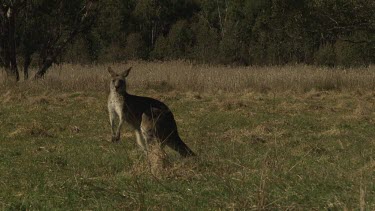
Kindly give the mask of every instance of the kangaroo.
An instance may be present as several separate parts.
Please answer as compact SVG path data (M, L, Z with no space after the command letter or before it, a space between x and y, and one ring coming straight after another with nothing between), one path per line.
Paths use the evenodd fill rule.
M137 143L146 153L148 150L147 141L142 139L140 129L141 131L142 114L149 116L155 115L152 113L158 110L158 116L160 120L155 122L155 128L158 139L179 153L182 157L195 156L194 152L183 142L179 136L176 123L173 115L169 108L164 103L152 98L132 95L127 92L126 85L126 79L129 74L131 67L119 74L113 71L111 67L108 67L108 71L111 76L110 89L108 100L108 108L112 134L112 142L120 142L120 132L124 122L127 122L135 131ZM115 126L115 118L118 117L119 122L116 130Z

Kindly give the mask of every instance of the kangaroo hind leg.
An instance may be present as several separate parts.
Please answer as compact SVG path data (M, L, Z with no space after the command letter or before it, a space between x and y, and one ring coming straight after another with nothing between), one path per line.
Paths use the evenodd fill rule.
M140 148L144 151L147 152L148 148L148 144L146 139L144 138L142 138L140 131L136 130L135 132L136 138L137 143Z

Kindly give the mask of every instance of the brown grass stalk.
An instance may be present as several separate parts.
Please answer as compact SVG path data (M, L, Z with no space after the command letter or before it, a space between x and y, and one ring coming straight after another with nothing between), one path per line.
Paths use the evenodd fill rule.
M312 90L336 90L340 91L375 90L375 70L374 66L352 69L334 69L302 65L296 65L265 67L258 67L254 66L244 67L234 67L203 65L197 65L193 63L184 61L158 62L148 62L134 61L127 64L120 64L122 63L99 65L81 65L65 64L61 66L53 66L49 71L44 80L30 82L33 86L42 87L45 89L82 90L106 90L108 82L107 66L111 66L118 71L123 70L129 66L133 66L132 74L129 77L129 89L136 89L174 90L185 91L214 92L218 90L232 92L236 92L246 90L252 90L260 92L272 92L289 91L306 92ZM0 86L4 86L9 85L5 74L2 69L0 72Z

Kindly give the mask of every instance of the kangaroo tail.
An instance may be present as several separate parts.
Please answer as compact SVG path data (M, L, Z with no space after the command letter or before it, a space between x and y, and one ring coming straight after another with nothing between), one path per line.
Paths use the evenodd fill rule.
M166 143L168 146L176 151L183 157L196 156L196 155L181 139L178 135L175 135L171 140Z

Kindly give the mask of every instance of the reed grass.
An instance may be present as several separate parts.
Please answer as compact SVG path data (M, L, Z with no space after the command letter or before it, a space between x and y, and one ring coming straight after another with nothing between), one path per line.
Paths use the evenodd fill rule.
M252 90L262 92L281 92L285 91L304 92L315 90L327 90L350 91L360 90L364 91L369 90L375 90L375 67L373 66L353 69L327 68L303 65L297 65L262 67L253 66L247 67L235 67L204 65L183 61L159 62L149 62L133 61L126 64L86 65L80 65L66 64L53 66L46 75L45 79L37 82L45 88L52 88L72 90L102 90L107 88L108 74L106 70L108 66L112 66L115 70L120 71L125 69L126 67L133 66L133 70L129 77L130 79L129 88L141 89L148 88L165 89L183 91L191 91L210 92L219 90L231 92L237 92L247 90ZM6 83L6 77L4 71L0 71L0 84Z

